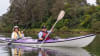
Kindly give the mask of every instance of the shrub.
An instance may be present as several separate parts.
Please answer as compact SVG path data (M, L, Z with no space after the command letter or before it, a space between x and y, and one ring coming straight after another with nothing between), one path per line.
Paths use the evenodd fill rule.
M97 22L93 23L92 28L92 30L96 32L100 32L100 21L95 21Z
M65 27L60 28L60 31L68 31L68 27L64 26Z

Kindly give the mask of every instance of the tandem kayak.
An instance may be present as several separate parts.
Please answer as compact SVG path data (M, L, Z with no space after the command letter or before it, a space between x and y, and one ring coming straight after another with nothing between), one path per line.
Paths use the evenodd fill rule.
M54 39L46 40L42 46L43 47L48 47L46 46L51 47L85 47L91 43L92 41L93 43L93 41L96 36L95 34L88 34L90 35L86 35L77 37L68 38L62 39ZM12 43L14 45L22 45L26 46L37 47L41 45L41 42L37 42L39 41L36 39L28 38L25 38L17 40ZM0 38L0 41L3 41L4 43L8 43L12 40L9 38L2 38L4 37Z

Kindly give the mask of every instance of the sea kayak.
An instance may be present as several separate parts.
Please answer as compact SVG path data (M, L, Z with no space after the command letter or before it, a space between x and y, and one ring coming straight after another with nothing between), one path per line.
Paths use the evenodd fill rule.
M62 39L54 39L46 40L42 46L42 47L46 46L51 47L62 47L60 46L65 47L85 47L91 43L92 41L93 43L93 41L96 36L95 34L90 34L86 35L77 37L68 38ZM12 43L14 45L22 45L27 46L36 47L41 45L41 41L40 43L37 39L28 38L25 38L17 40ZM4 43L8 43L12 40L9 38L2 38L4 37L0 38L0 41L4 41Z

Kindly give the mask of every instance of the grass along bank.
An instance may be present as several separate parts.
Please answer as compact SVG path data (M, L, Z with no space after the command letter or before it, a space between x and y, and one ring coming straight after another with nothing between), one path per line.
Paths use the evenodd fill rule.
M83 35L94 33L90 30L88 29L75 29L63 30L64 31L54 29L54 31L51 35L51 37L60 36L62 38L71 37ZM24 31L25 35L26 36L30 36L34 38L38 38L37 37L38 32L40 32L40 29L27 29ZM72 35L71 36L71 34L72 34Z
M51 37L60 36L58 37L65 38L70 37L79 36L89 34L93 33L91 34L96 34L96 32L90 29L54 29L54 31L51 35ZM42 29L38 28L37 29L35 28L33 29L25 29L24 28L24 33L26 37L28 36L34 38L38 38L37 35L40 31ZM0 31L1 33L6 35L6 36L10 37L10 36L12 32L13 31L9 29L8 32L6 28L6 31L2 30L4 31ZM10 34L5 34L5 33L9 33ZM22 31L23 29L19 29ZM98 34L98 33L97 32L97 34Z

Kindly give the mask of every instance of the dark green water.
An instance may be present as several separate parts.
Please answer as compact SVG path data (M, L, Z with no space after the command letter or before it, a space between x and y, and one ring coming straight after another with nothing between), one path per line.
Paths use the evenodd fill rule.
M74 48L60 47L55 47L49 48L51 47L36 48L21 46L16 45L18 46L10 46L10 47L3 45L5 46L1 45L0 46L0 55L3 56L100 56L100 35L98 34L93 42L88 46L84 48ZM74 34L72 35L70 36L78 36Z
M88 50L91 54L96 56L100 56L100 35L98 34L93 42L87 47L86 46L86 50Z

